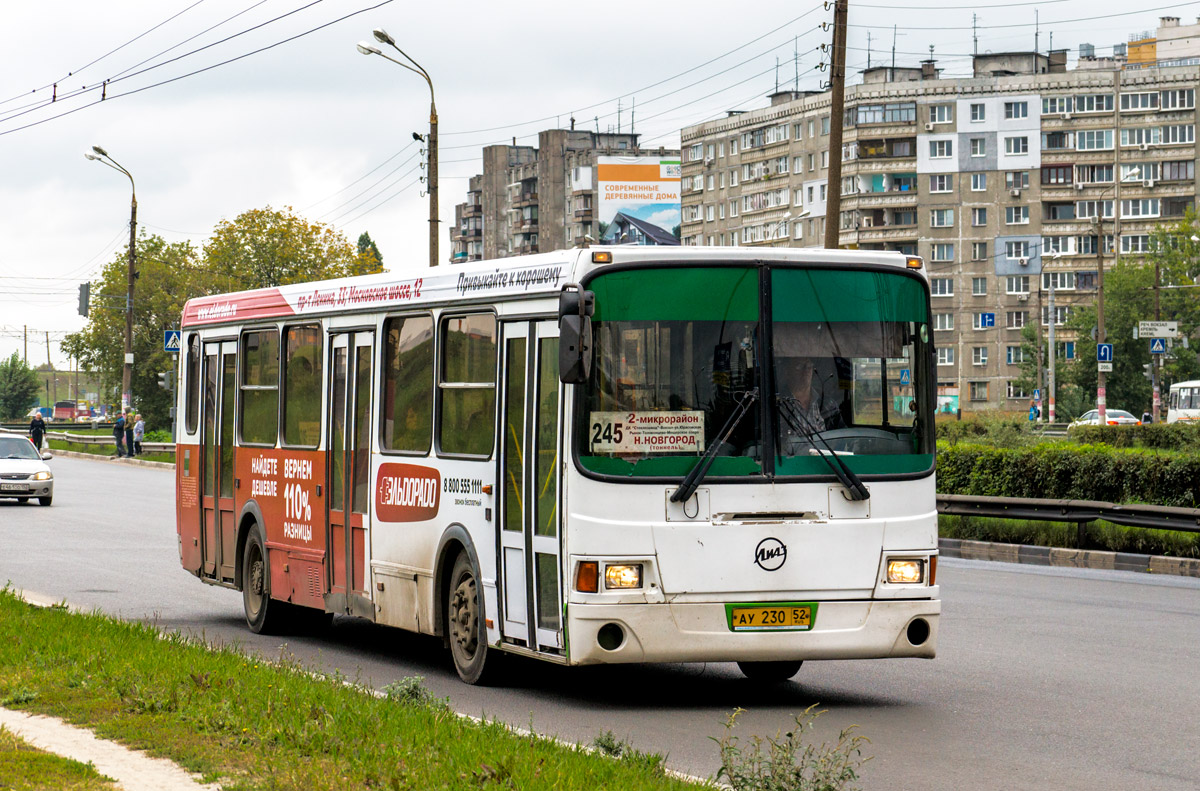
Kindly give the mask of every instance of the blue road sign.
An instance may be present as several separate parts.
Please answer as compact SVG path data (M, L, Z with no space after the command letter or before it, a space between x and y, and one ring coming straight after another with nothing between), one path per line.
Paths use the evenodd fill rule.
M168 330L164 332L164 351L178 353L180 350L180 332L176 330Z
M1150 354L1165 354L1166 350L1166 340L1162 338L1154 338L1150 340Z
M981 328L986 328L995 327L995 313L980 313L980 324Z
M1036 403L1041 401L1041 393L1040 389L1034 389L1033 394L1033 399Z
M900 377L900 384L903 386L907 386L911 384L911 378L910 369L902 369Z
M1096 349L1097 359L1098 362L1113 362L1113 344L1109 343L1102 343L1097 345Z

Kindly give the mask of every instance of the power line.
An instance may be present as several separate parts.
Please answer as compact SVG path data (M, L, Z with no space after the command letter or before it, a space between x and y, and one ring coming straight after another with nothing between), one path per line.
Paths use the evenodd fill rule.
M1194 3L1181 3L1159 7L1104 15L1044 22L1022 23L982 26L949 26L941 25L933 27L849 24L850 28L869 29L925 31L990 30L1037 27L1044 27L1081 22L1091 22L1098 20L1144 14L1150 12L1174 9L1194 5Z

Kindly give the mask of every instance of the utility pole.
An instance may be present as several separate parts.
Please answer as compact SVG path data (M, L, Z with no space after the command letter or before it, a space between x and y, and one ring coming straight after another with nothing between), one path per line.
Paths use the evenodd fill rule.
M1161 393L1161 364L1163 355L1151 355L1152 361L1151 371L1153 376L1152 383L1153 388L1152 411L1152 421L1157 424L1160 419ZM1160 263L1156 255L1154 266L1154 316L1156 322L1160 320Z
M1120 67L1114 69L1113 85L1114 117L1114 199L1114 218L1113 222L1114 264L1119 260L1120 238L1120 187L1121 183L1120 158ZM1097 305L1097 343L1104 343L1106 339L1104 321L1104 241L1102 232L1103 226L1103 194L1097 205L1098 228L1100 232L1097 242L1100 253L1097 281L1098 288ZM1106 373L1098 370L1096 401L1100 426L1106 424Z
M840 242L841 155L843 137L846 42L848 11L848 0L835 0L831 84L831 108L829 150L830 161L827 173L827 200L825 218L825 231L824 248L829 249L838 249Z
M55 374L51 358L49 331L45 331L48 370L48 374L53 380L53 398L56 403L58 399L57 388L57 377Z
M1049 313L1048 348L1049 367L1046 394L1046 400L1049 422L1055 422L1055 393L1056 379L1055 374L1056 356L1055 333L1056 316L1055 299L1055 288L1058 271L1049 273L1049 284L1048 307Z

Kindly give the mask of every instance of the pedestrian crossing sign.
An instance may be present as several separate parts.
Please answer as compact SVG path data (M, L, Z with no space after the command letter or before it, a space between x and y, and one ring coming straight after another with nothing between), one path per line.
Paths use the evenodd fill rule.
M1166 348L1166 341L1162 338L1152 338L1150 341L1150 353L1155 354L1165 354Z
M911 380L910 369L901 369L900 382L901 386L908 386L911 384Z
M180 332L173 330L166 330L164 333L164 351L179 353L181 344Z

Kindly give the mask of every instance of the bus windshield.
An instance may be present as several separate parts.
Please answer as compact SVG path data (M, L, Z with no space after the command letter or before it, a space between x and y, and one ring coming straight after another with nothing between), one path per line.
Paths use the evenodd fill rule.
M716 454L707 477L830 476L829 454L837 454L854 473L869 475L927 473L933 465L931 358L926 289L919 278L904 273L868 270L773 267L669 267L611 272L596 276L586 287L595 293L593 369L583 393L575 443L581 467L598 475L635 476L685 476L708 450ZM770 290L769 316L763 317L763 289Z

